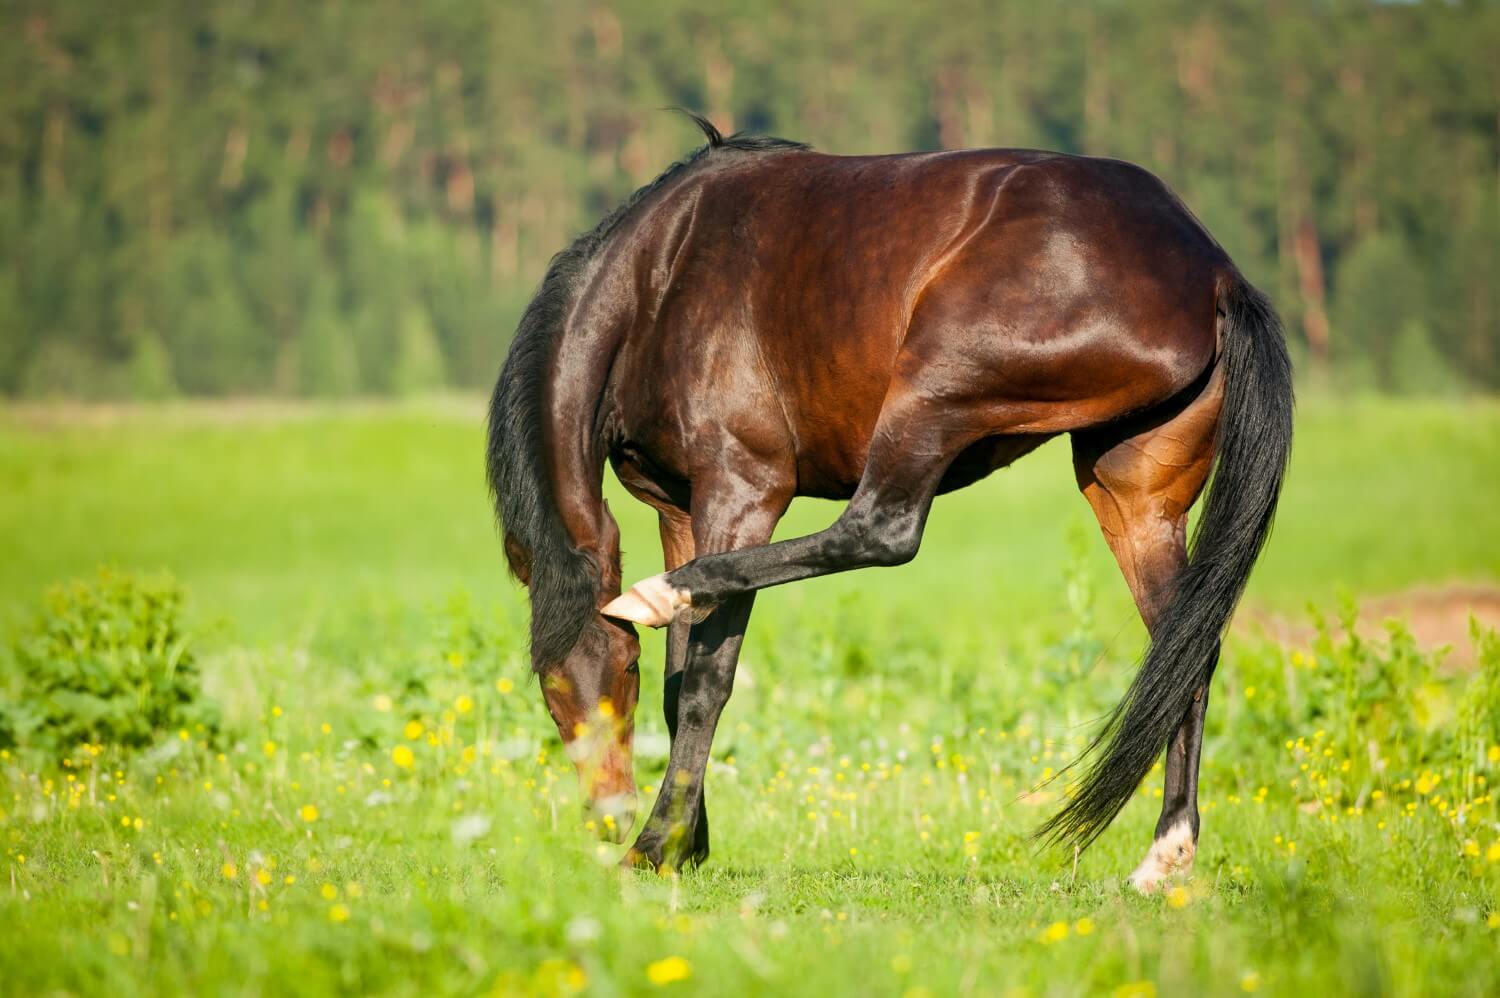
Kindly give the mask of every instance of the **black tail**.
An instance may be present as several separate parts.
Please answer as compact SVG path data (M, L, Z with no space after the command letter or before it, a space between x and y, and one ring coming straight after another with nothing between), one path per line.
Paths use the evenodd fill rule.
M1221 363L1225 365L1224 396L1218 425L1216 468L1194 538L1188 566L1180 574L1136 678L1088 751L1107 745L1088 770L1072 800L1038 830L1039 837L1086 847L1108 826L1161 755L1188 710L1196 690L1205 683L1218 644L1271 527L1291 447L1293 404L1292 374L1280 320L1266 298L1235 273L1221 297L1224 313Z

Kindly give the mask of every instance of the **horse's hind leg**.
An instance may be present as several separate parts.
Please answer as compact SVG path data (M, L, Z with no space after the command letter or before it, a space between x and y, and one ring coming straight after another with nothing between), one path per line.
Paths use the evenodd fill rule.
M1186 404L1141 420L1074 435L1074 465L1079 486L1092 507L1149 631L1154 631L1178 573L1187 563L1186 529L1189 509L1203 488L1211 467L1220 399L1219 379L1215 377L1201 394ZM1167 748L1162 810L1150 851L1130 879L1140 891L1150 892L1169 875L1191 869L1199 830L1197 783L1207 695L1207 684L1200 690Z

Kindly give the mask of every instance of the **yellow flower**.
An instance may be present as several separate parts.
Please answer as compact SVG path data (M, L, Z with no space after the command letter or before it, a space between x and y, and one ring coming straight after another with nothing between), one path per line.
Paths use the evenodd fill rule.
M298 813L304 822L309 823L315 822L319 816L318 808L313 803L303 804Z
M296 875L288 875L284 877L284 885L291 886L295 884L297 880Z
M450 666L454 668L461 668L465 662L465 658L462 652L454 650L447 655L447 661Z
M348 921L350 917L350 910L345 904L335 904L330 907L328 915L330 920L336 923L342 923Z
M1490 912L1486 921L1487 927L1494 929L1500 929L1500 910Z
M1187 906L1190 899L1187 891L1183 887L1179 886L1174 888L1167 894L1167 902L1169 906L1175 909L1181 909Z
M1087 936L1093 933L1095 929L1095 924L1090 917L1085 917L1078 920L1073 927L1076 934L1080 936Z
M1487 754L1488 761L1495 763L1500 763L1500 745L1494 745L1489 748Z
M1241 978L1240 985L1241 989L1248 993L1253 993L1259 990L1261 985L1261 979L1259 973L1253 972L1248 972Z
M1143 980L1123 984L1114 989L1112 998L1155 998L1157 992L1153 982Z
M278 717L282 716L283 712L281 706L273 706L271 712L274 717Z
M1478 843L1472 839L1468 839L1463 844L1463 852L1465 856L1476 857L1480 855L1480 849Z
M377 694L372 701L372 705L377 712L388 713L393 709L394 705L391 697L385 694Z
M263 745L264 754L269 758L275 756L277 749L277 744L271 740L267 740Z
M1064 940L1069 935L1069 927L1066 921L1056 921L1048 926L1040 936L1041 943L1048 944Z
M508 694L513 691L514 687L513 681L503 677L496 680L495 685L495 689L501 694Z
M351 882L345 884L345 892L348 897L352 899L357 899L363 896L362 886L357 882Z
M403 732L404 736L409 740L417 740L422 736L424 729L423 723L417 719L413 719L408 721L404 727Z
M466 714L472 711L474 704L472 698L466 694L461 694L454 699L454 708L458 714Z
M570 961L556 958L541 961L531 976L530 987L498 988L498 992L504 994L546 994L562 996L580 993L587 986L588 978L583 969Z
M404 745L398 745L392 750L391 757L394 764L402 768L411 768L414 766L415 758L414 754L410 748Z
M687 961L677 956L671 956L648 964L646 971L648 979L653 985L662 986L686 980L691 977L691 968Z
M231 880L236 879L238 873L237 866L232 862L225 862L221 868L221 872L224 878Z
M326 900L333 900L337 898L338 894L338 888L331 883L325 882L320 888L320 895Z
M272 876L268 870L264 868L259 868L256 873L256 881L263 886L268 885L272 882Z
M1485 854L1486 860L1491 863L1500 862L1500 841L1496 841L1490 845Z

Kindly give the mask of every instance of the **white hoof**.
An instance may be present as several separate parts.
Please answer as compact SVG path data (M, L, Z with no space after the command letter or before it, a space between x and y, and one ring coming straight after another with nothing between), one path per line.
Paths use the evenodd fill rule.
M1196 846L1190 824L1185 820L1174 825L1164 834L1155 840L1146 856L1130 877L1130 882L1141 894L1152 894L1165 881L1172 876L1189 873L1195 856Z
M641 625L656 628L668 625L678 611L691 606L690 594L685 590L678 589L667 583L665 573L640 581L628 591L610 602L600 611L606 616L632 621Z

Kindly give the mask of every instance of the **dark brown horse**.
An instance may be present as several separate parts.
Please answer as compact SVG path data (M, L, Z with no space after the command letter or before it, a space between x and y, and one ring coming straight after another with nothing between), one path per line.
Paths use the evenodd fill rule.
M664 698L672 754L654 809L625 861L664 870L683 869L709 853L703 779L716 723L727 700L756 590L847 569L903 564L915 555L934 495L970 484L1059 434L1071 433L1077 479L1124 573L1153 640L1137 677L1095 743L1097 758L1044 834L1085 846L1106 827L1166 748L1165 799L1153 846L1132 880L1145 891L1192 862L1199 826L1195 792L1207 694L1221 635L1269 530L1291 442L1292 387L1282 332L1274 312L1185 206L1152 174L1124 162L1014 149L865 157L822 156L793 141L721 134L698 118L709 143L664 173L556 258L523 317L491 401L488 462L510 568L531 589L533 666L591 803L621 836L633 821L632 720L638 692L636 623L670 627ZM605 460L630 493L657 510L668 571L621 594L619 533L601 495ZM808 537L768 544L777 521L797 495L851 500L834 526ZM1189 556L1186 516L1216 464L1215 479Z

